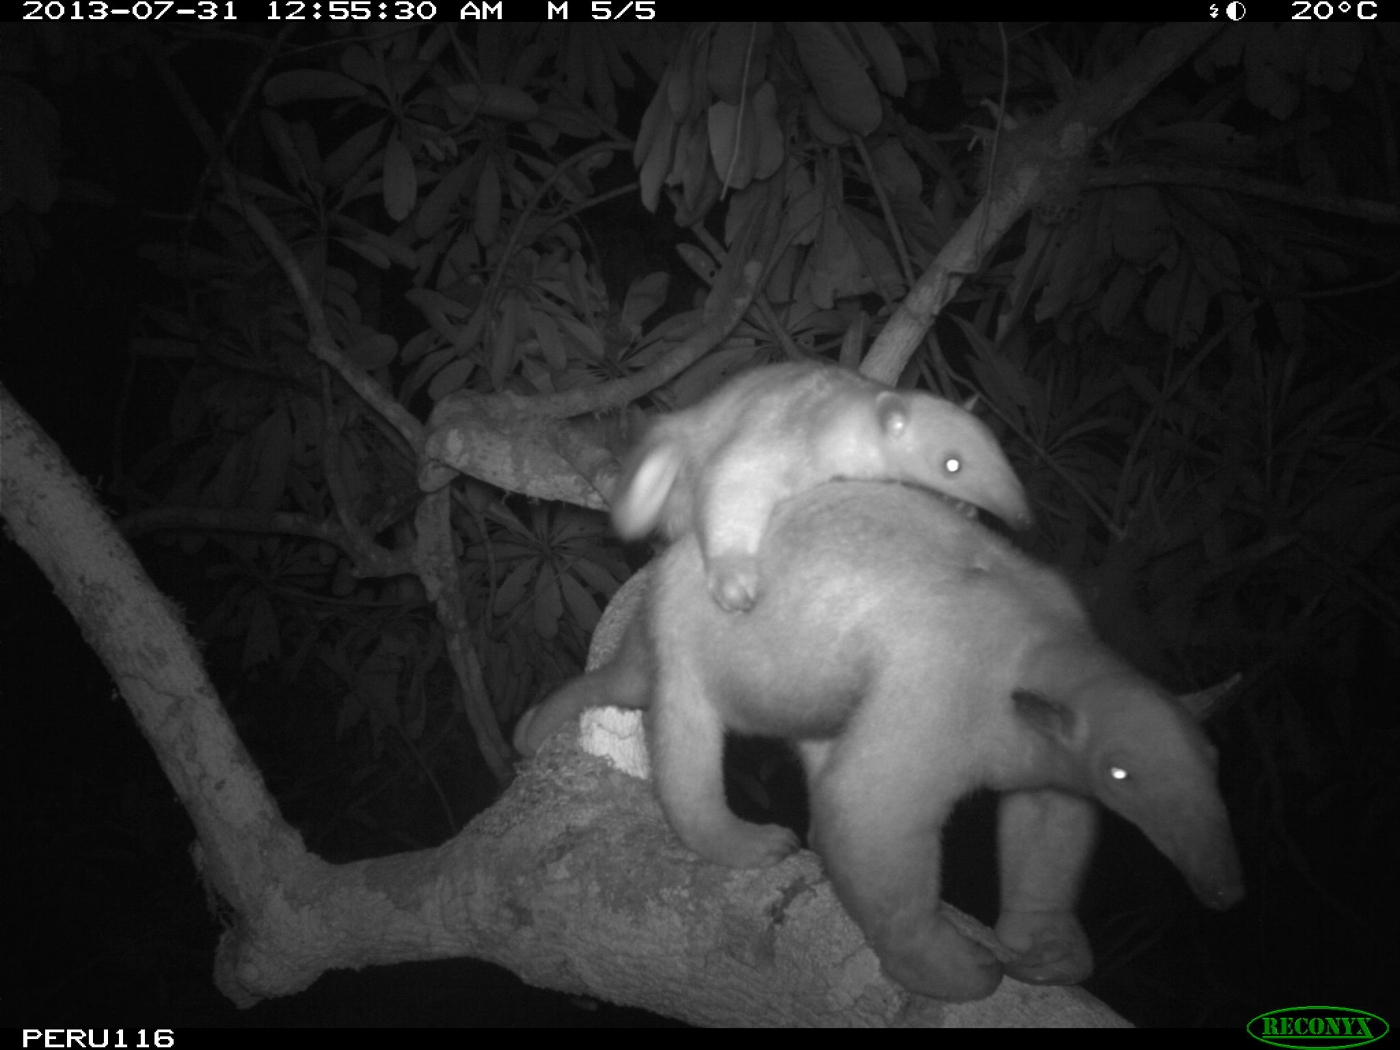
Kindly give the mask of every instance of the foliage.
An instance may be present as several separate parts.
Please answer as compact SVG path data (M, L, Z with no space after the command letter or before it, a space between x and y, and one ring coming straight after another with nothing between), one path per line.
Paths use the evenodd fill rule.
M286 278L239 212L243 201L273 217L345 355L420 420L452 393L551 395L638 373L700 324L728 245L765 205L782 217L754 309L711 356L648 398L647 408L688 404L741 364L808 353L851 361L936 257L997 173L1034 161L1037 120L1141 46L1142 26L1053 24L1006 37L994 26L723 23L689 27L655 23L387 27L265 43L267 60L249 67L232 121L206 138L210 161L231 160L237 186L202 182L193 222L142 252L167 283L165 299L145 306L132 374L175 376L167 433L116 479L131 509L176 507L212 513L176 522L182 555L199 557L219 596L186 596L210 640L235 640L241 689L257 691L274 665L283 686L335 696L334 734L358 748L345 769L348 819L382 831L393 822L371 799L405 778L429 794L433 816L406 833L414 841L440 836L467 815L449 771L471 750L439 625L412 577L383 578L317 523L351 520L388 550L412 543L418 463L384 420L306 351L311 327ZM978 393L1040 507L1043 550L1079 572L1109 639L1173 685L1188 687L1243 667L1252 686L1230 731L1268 759L1251 790L1327 815L1354 770L1382 771L1393 739L1361 729L1372 648L1396 645L1394 528L1400 507L1394 338L1380 290L1397 268L1392 197L1377 141L1393 140L1394 51L1355 27L1234 24L1097 141L1086 163L1054 172L1052 192L968 281L904 376L952 397ZM502 723L578 668L601 607L630 569L600 516L460 480L452 503L467 610L487 692ZM29 138L5 210L6 281L22 281L38 249L31 218L53 206L55 116L27 85ZM1249 849L1309 874L1292 829L1281 818ZM585 419L600 444L620 451L635 422L622 412ZM213 39L191 33L164 48L196 62ZM105 51L129 57L136 38L111 37ZM220 90L177 64L200 94Z

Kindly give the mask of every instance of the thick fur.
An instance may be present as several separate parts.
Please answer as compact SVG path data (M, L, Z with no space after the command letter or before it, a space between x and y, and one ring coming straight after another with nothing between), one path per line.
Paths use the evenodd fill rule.
M999 819L1002 907L996 933L1019 957L1005 969L1020 980L1045 983L1078 983L1093 969L1088 941L1072 910L1095 833L1094 798L1136 824L1180 870L1203 903L1225 909L1242 896L1242 878L1226 812L1215 786L1215 752L1183 703L1126 666L1093 636L1080 604L1064 581L930 495L898 484L824 484L777 507L760 550L764 600L742 617L731 616L706 599L705 566L696 540L677 542L656 564L645 627L634 624L615 663L574 683L546 702L533 724L552 727L591 702L646 706L657 791L671 825L688 846L711 861L737 867L769 866L796 847L789 830L741 822L726 808L720 772L725 729L793 740L807 769L813 840L839 896L894 979L913 991L949 1000L979 999L995 990L1003 969L990 952L964 937L939 914L940 828L957 799L982 785L1004 792Z
M698 405L657 420L629 461L613 496L613 521L623 538L637 539L658 527L672 539L696 532L705 561L707 587L715 602L728 612L751 608L759 596L757 549L774 506L795 494L834 478L899 480L923 485L994 513L1018 528L1031 524L1026 495L991 431L965 408L921 392L895 390L844 369L818 364L788 364L753 369L735 378Z

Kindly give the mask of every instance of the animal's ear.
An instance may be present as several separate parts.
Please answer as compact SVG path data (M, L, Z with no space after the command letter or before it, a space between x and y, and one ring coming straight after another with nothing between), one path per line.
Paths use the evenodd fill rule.
M961 403L961 407L969 413L973 412L980 398L980 393L974 393Z
M635 465L620 477L612 502L612 517L618 533L626 539L637 539L649 533L659 522L669 496L684 463L684 450L675 442L664 441L649 448Z
M1242 680L1241 673L1237 673L1216 685L1194 693L1180 695L1176 698L1197 721L1204 721L1216 708L1219 703Z
M1012 691L1012 700L1017 716L1030 727L1045 736L1059 743L1067 745L1071 744L1077 735L1079 719L1071 707L1042 693L1025 689L1017 689Z
M882 433L893 438L903 432L909 421L909 406L904 395L891 391L882 391L876 396L875 407L878 422Z

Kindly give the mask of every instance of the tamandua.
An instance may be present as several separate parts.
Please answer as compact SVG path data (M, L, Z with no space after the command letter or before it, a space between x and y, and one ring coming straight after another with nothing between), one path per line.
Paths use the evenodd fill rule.
M757 553L764 528L775 506L790 496L833 478L900 480L923 485L992 512L1019 529L1032 523L1027 497L993 433L965 408L925 393L895 390L839 367L810 363L763 366L739 375L696 406L658 419L631 457L616 487L611 513L618 533L627 539L638 539L658 526L672 539L696 532L705 561L707 587L715 602L726 611L749 610L758 597Z
M843 904L864 932L890 977L912 991L952 1001L982 998L998 987L1003 968L989 951L960 934L939 912L940 829L957 799L983 785L1004 792L998 817L1002 907L995 933L1018 957L1005 971L1029 983L1078 983L1092 972L1091 947L1072 910L1096 831L1095 799L1134 823L1179 868L1202 903L1223 910L1242 897L1242 876L1224 804L1215 787L1215 752L1195 721L1219 690L1177 698L1135 672L1097 640L1066 581L926 492L891 483L839 482L817 486L776 507L759 551L764 599L743 617L729 616L705 598L705 566L697 539L678 541L657 560L645 615L634 620L616 660L553 695L516 734L523 751L537 747L549 730L590 703L648 707L648 741L660 802L680 840L704 858L733 867L771 866L797 846L787 829L742 822L726 808L721 769L725 730L790 739L802 758L809 784L812 841Z

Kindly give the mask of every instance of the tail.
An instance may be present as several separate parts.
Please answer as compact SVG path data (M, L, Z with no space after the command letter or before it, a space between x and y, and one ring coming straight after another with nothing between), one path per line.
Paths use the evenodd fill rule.
M513 736L513 745L518 753L529 757L536 754L545 741L563 725L573 722L588 708L603 706L643 709L649 706L652 692L651 655L647 640L643 615L637 615L629 624L620 642L615 658L605 666L567 682L542 702L527 710L517 724Z

